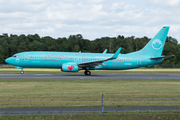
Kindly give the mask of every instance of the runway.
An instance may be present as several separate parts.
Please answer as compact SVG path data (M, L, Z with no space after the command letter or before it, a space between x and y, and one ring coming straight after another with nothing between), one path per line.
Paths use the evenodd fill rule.
M76 73L78 74L0 74L0 78L4 78L19 79L180 79L180 74L93 74L89 76L84 76L86 75L82 74Z
M100 107L80 107L76 108L21 108L5 109L0 109L0 115L21 115L38 114L50 114L54 113L61 114L67 113L66 114L72 113L76 113L78 114L83 113L100 112L102 111L102 108ZM104 110L104 112L126 112L137 111L141 112L153 111L159 112L157 111L167 111L171 110L171 112L180 110L180 107L105 107Z

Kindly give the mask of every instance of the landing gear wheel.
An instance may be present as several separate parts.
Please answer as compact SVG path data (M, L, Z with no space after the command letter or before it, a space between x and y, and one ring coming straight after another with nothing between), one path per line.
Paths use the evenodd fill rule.
M84 71L84 74L87 75L86 71Z
M24 74L24 71L19 72L22 74Z
M84 74L89 76L90 74L91 76L91 72L87 70L84 72Z

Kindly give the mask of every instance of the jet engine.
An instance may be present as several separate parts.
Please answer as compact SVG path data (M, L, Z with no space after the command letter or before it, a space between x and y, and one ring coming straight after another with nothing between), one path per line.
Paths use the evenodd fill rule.
M77 64L69 63L65 63L61 65L63 66L62 67L61 71L66 72L78 72L79 68L78 70L78 65Z

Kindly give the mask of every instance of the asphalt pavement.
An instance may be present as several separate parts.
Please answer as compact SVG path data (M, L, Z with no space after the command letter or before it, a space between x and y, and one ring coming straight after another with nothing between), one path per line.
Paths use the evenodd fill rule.
M102 107L79 107L77 108L21 108L5 109L0 109L0 115L21 115L38 114L50 114L55 113L60 114L67 113L65 114L76 113L87 113L98 112L102 112ZM175 110L176 111L180 110L180 107L105 107L104 110L104 112L127 112L137 111L141 112L150 111L156 112L163 111L171 111Z
M180 74L93 74L89 76L85 76L87 75L76 73L78 74L0 74L0 78L10 78L19 79L17 78L26 79L32 79L30 78L35 79L180 79Z

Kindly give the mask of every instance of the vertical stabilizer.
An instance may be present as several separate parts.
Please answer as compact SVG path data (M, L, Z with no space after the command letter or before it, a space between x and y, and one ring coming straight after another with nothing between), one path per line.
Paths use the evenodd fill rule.
M169 27L167 26L165 26L152 38L142 50L140 50L141 53L147 56L157 57L161 56L165 43L169 29Z

